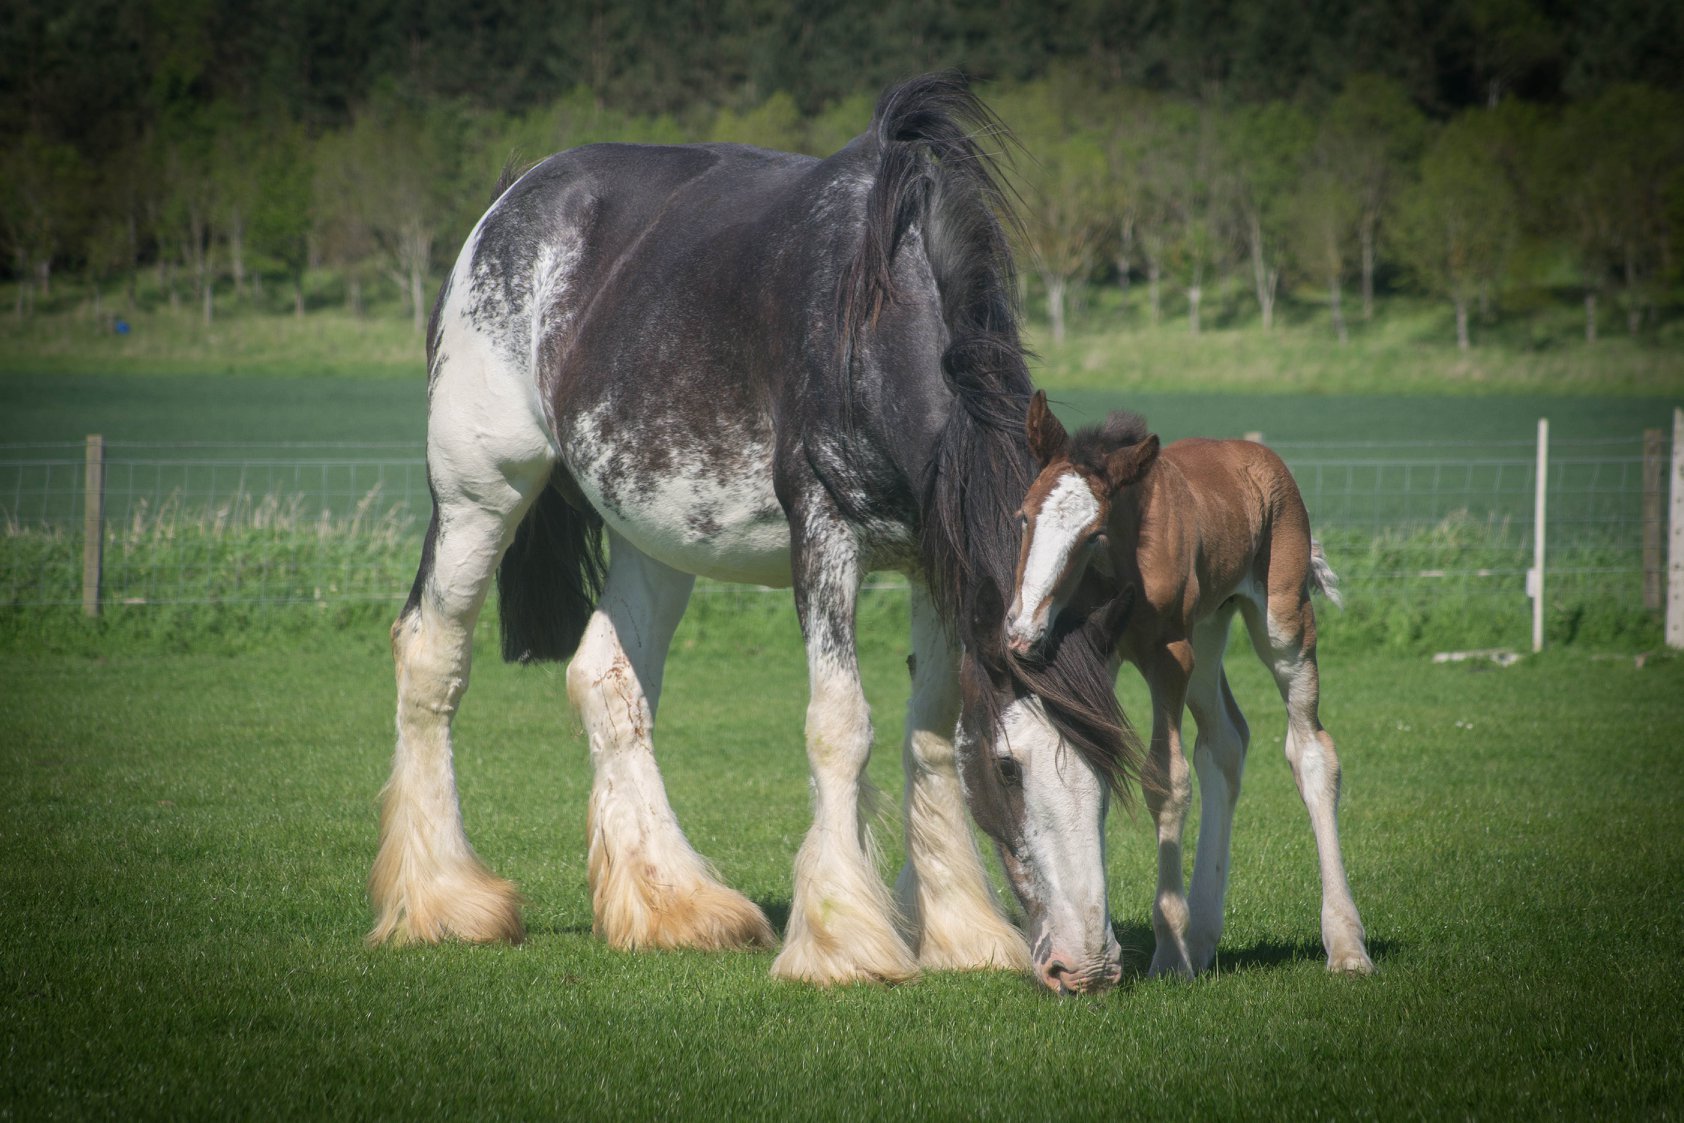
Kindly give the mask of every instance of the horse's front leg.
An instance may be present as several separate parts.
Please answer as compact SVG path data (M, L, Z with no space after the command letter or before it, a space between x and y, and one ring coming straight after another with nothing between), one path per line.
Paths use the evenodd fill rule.
M1024 936L1003 914L985 875L968 816L956 768L953 740L959 714L958 650L925 588L914 580L911 592L912 655L909 661L912 682L903 752L905 783L903 800L907 861L895 886L899 906L910 925L921 965L927 969L1029 968L1029 952Z
M792 518L796 601L808 655L811 692L806 720L806 742L813 792L814 820L795 862L793 899L784 945L771 970L775 976L828 984L859 980L902 981L917 975L917 963L897 931L893 903L877 871L861 803L869 787L865 773L872 737L869 711L859 679L855 641L855 607L862 574L858 545L851 530L834 513L808 510Z
M1188 907L1183 886L1182 832L1191 797L1190 773L1180 737L1188 680L1193 668L1192 646L1184 640L1162 646L1145 659L1141 668L1151 692L1153 707L1153 734L1142 780L1147 803L1155 824L1158 848L1157 885L1152 916L1157 946L1148 971L1152 977L1167 974L1192 975L1192 966L1187 945Z

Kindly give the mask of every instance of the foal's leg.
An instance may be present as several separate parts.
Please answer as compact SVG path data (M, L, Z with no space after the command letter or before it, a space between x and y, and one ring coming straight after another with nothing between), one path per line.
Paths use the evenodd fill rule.
M776 939L762 911L741 894L721 884L705 859L692 848L672 812L653 753L652 737L668 646L688 601L694 578L652 559L610 531L610 561L603 592L567 673L568 692L586 728L595 775L589 810L589 872L595 931L615 948L690 947L706 949L773 944Z
M1147 656L1141 668L1151 693L1153 708L1152 740L1142 775L1142 784L1158 839L1158 876L1153 915L1156 948L1148 973L1153 976L1171 973L1191 976L1192 968L1187 945L1188 906L1183 891L1182 832L1191 797L1189 772L1181 741L1181 724L1188 680L1194 664L1192 645L1183 639L1166 645Z
M792 906L783 949L771 968L775 976L825 984L860 980L901 981L917 975L918 965L897 930L892 900L876 869L862 807L868 784L865 774L872 737L869 712L859 678L855 641L855 608L862 571L854 536L837 516L807 510L793 517L796 601L806 644L810 677L810 697L806 720L806 743L813 789L814 821L796 858Z
M418 581L419 595L400 615L390 632L398 685L397 740L391 777L383 791L379 850L367 885L378 918L368 942L435 942L449 937L473 941L520 940L523 933L514 886L491 873L478 859L464 832L453 771L451 724L468 686L473 628L500 558L532 495L547 482L549 464L540 460L503 476L490 468L464 487L460 480L438 480L437 508Z
M1329 970L1365 974L1374 969L1365 947L1365 932L1348 885L1340 849L1336 814L1342 773L1333 740L1319 722L1319 678L1314 611L1301 583L1293 590L1272 590L1264 613L1248 602L1244 605L1247 624L1258 654L1270 668L1287 707L1288 721L1284 750L1309 815L1317 846L1323 894L1321 926Z
M1200 793L1201 815L1189 903L1188 947L1192 969L1199 972L1210 967L1222 932L1234 813L1240 792L1249 732L1243 716L1233 696L1222 665L1234 608L1228 607L1200 624L1195 631L1195 669L1189 685L1188 705L1198 729L1193 758Z
M911 589L912 656L909 661L912 683L903 750L905 785L903 798L907 859L897 882L896 895L904 917L911 924L921 966L930 969L1029 968L1029 953L1024 936L1003 914L988 883L970 825L956 769L953 741L959 710L957 651L926 590L915 580Z

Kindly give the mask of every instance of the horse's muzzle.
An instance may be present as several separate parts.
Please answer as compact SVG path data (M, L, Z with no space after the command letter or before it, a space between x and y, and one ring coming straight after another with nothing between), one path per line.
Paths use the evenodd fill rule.
M1036 975L1041 984L1060 995L1101 993L1114 987L1120 983L1122 975L1121 959L1110 959L1088 964L1079 968L1073 967L1055 955L1035 967Z

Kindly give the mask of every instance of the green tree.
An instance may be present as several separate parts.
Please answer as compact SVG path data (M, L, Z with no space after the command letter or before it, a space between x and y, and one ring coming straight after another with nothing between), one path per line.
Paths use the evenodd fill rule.
M1314 148L1328 173L1338 178L1357 203L1357 244L1360 270L1363 319L1373 318L1374 282L1383 225L1412 164L1417 160L1427 133L1426 120L1397 83L1371 75L1352 77L1324 113Z
M741 112L726 108L718 109L708 133L709 140L746 144L778 151L797 151L803 146L804 132L801 116L793 98L786 92L778 91L756 106Z
M1254 289L1264 330L1271 330L1281 269L1279 258L1285 251L1292 203L1313 134L1313 124L1305 113L1288 103L1272 102L1260 105L1240 107L1221 118L1221 145L1226 189L1234 211L1234 217L1251 266Z
M1288 205L1290 253L1301 273L1325 284L1328 288L1330 313L1336 337L1341 344L1347 342L1348 332L1343 311L1343 284L1349 273L1359 210L1357 199L1347 183L1320 163L1311 163L1306 168Z
M1067 127L1072 117L1053 86L1042 82L1028 85L996 99L995 104L1004 121L1028 148L1025 157L1014 166L1017 191L1020 197L1018 238L1021 251L1044 286L1051 337L1056 345L1065 340L1067 300L1071 285L1085 280L1096 262L1106 219L1102 190L1107 171L1104 150L1095 137L1084 131L1071 134Z
M1492 113L1473 109L1452 120L1431 143L1422 159L1419 179L1400 195L1393 238L1404 262L1427 290L1447 298L1454 307L1458 348L1470 348L1469 311L1473 302L1500 282L1509 255L1520 234L1516 197L1511 182L1493 155L1499 143Z
M1611 279L1619 284L1629 332L1636 335L1655 300L1655 290L1671 272L1675 221L1670 203L1684 187L1684 139L1678 123L1684 120L1684 97L1645 86L1621 84L1590 103L1570 107L1556 136L1551 161L1556 200L1565 216L1585 289L1587 339L1595 340L1597 296Z
M67 145L53 143L34 133L27 133L16 145L7 147L0 156L0 227L9 246L19 281L16 312L20 318L32 312L36 298L50 298L53 264L64 249L75 244L77 229L85 214L87 167L77 152Z
M255 165L256 190L251 198L250 237L253 251L280 266L292 288L294 315L302 317L305 310L303 281L310 259L312 189L315 171L313 147L302 126L292 122L275 122L265 130L267 142Z

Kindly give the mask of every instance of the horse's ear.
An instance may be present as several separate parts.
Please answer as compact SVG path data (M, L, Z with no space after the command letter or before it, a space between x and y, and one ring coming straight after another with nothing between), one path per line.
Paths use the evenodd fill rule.
M1134 606L1137 594L1135 585L1130 583L1124 585L1116 596L1096 607L1090 614L1084 626L1088 641L1096 649L1107 654L1111 652L1126 627Z
M1106 484L1109 492L1114 493L1136 482L1146 474L1160 451L1160 442L1157 434L1151 434L1144 441L1117 449L1107 455L1105 463Z
M1067 432L1048 406L1044 390L1036 390L1031 400L1026 421L1026 431L1030 448L1042 468L1063 450L1068 440Z
M973 653L996 687L1003 686L1006 678L1003 632L1005 612L1003 599L998 585L990 576L981 576L971 598L969 642Z

